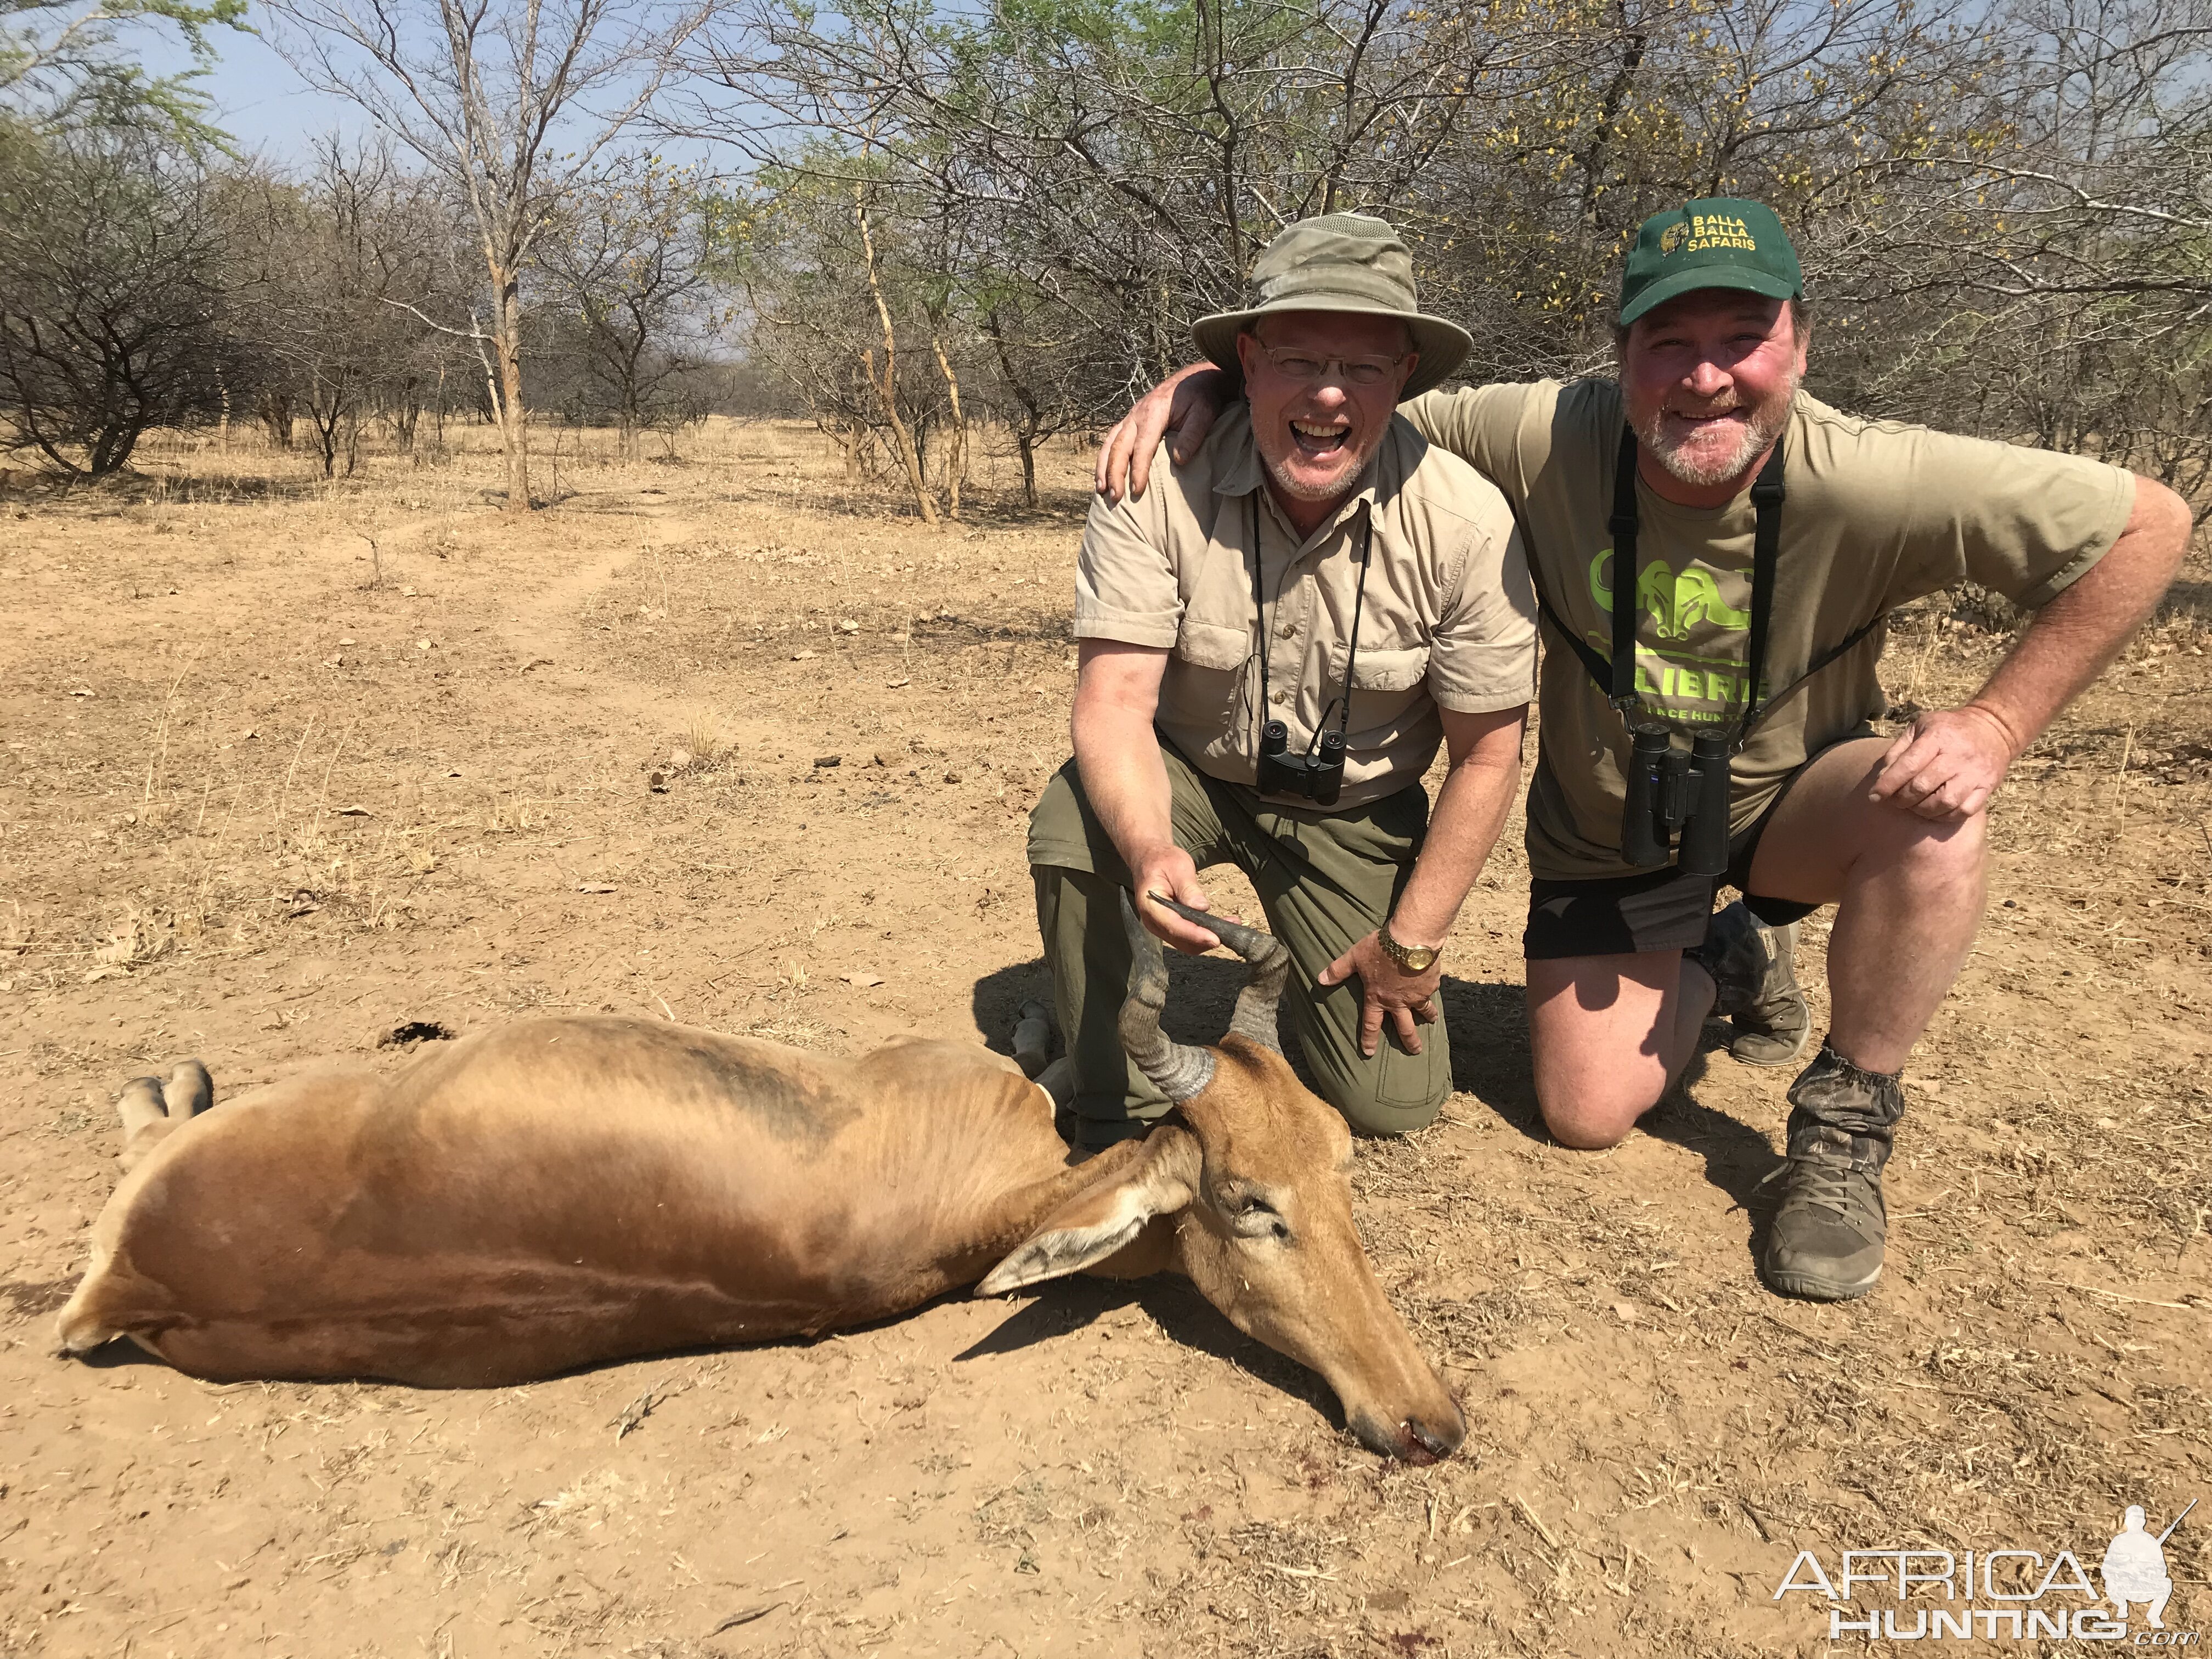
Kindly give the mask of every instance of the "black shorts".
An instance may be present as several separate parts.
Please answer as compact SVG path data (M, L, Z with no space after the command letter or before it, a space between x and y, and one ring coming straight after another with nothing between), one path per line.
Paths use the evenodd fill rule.
M1531 878L1528 916L1523 936L1524 957L1529 960L1692 949L1705 941L1718 887L1728 885L1744 893L1747 908L1769 926L1782 927L1820 909L1820 905L1753 896L1748 891L1749 871L1764 830L1806 769L1802 765L1790 775L1765 811L1731 841L1729 866L1721 877L1690 875L1672 866L1626 877L1577 879Z

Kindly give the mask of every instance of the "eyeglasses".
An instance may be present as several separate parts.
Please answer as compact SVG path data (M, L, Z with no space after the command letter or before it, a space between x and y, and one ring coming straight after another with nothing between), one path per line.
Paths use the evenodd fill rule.
M1255 343L1278 374L1291 380L1304 383L1316 382L1328 376L1332 367L1340 369L1340 379L1352 386L1368 386L1380 384L1407 360L1405 356L1321 356L1297 349L1270 347L1255 339Z

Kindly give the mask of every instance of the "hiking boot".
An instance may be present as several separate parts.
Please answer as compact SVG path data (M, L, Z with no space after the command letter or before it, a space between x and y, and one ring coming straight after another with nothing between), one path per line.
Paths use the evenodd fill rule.
M1815 1059L1791 1085L1785 1162L1765 1180L1781 1179L1780 1194L1760 1262L1761 1274L1771 1288L1785 1294L1827 1302L1857 1297L1871 1289L1881 1270L1886 1244L1886 1209L1880 1181L1905 1104L1899 1077L1857 1068L1824 1042Z
M1729 1052L1741 1063L1773 1067L1796 1062L1809 1042L1809 1013L1793 970L1797 925L1773 927L1759 921L1740 899L1714 915L1705 943L1688 954L1713 980L1716 988L1715 1013L1729 1018L1735 1031Z

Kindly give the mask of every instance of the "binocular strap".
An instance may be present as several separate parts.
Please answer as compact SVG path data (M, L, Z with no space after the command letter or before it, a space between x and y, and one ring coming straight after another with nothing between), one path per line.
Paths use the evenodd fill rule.
M1253 587L1259 630L1257 648L1260 664L1259 723L1263 731L1268 719L1268 681L1269 635L1263 579L1264 561L1261 550L1261 486L1255 488L1249 498L1253 562ZM1340 744L1348 729L1350 694L1353 680L1359 625L1364 607L1364 592L1371 555L1371 501L1362 501L1358 556L1359 569L1355 588L1355 603L1338 723ZM1306 752L1310 755L1321 737L1318 729ZM1325 705L1320 725L1326 726L1328 709Z
M1613 655L1608 662L1573 631L1536 582L1539 608L1624 720L1631 720L1638 702L1635 683L1637 549L1640 520L1637 500L1638 452L1633 430L1624 426L1618 451L1614 493L1608 527L1613 538ZM1879 612L1832 647L1816 655L1800 675L1773 697L1760 698L1778 571L1782 509L1784 500L1784 442L1778 438L1751 490L1756 514L1751 619L1746 661L1747 702L1734 722L1733 747L1740 750L1753 725L1784 699L1884 624L1888 612ZM1538 562L1530 559L1532 579Z

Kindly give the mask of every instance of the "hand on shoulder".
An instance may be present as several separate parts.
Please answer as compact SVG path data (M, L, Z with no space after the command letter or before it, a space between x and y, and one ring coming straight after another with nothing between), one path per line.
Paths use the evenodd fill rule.
M1105 435L1095 467L1094 489L1110 503L1141 496L1149 483L1152 465L1161 441L1171 433L1170 459L1179 466L1194 455L1220 411L1232 400L1230 378L1211 365L1194 365L1178 372L1144 395Z

